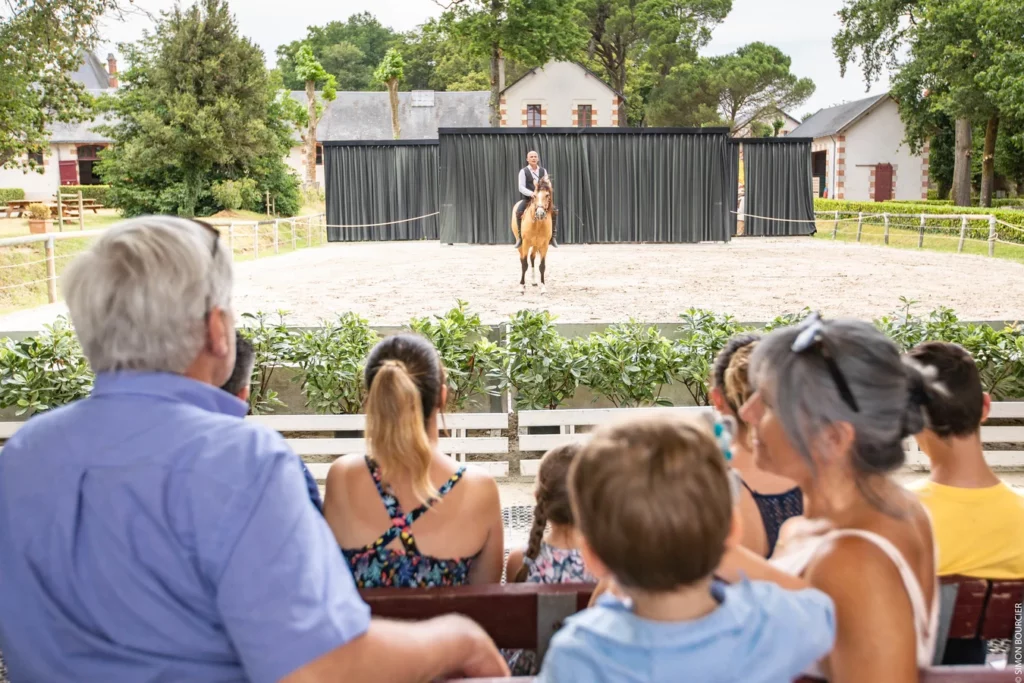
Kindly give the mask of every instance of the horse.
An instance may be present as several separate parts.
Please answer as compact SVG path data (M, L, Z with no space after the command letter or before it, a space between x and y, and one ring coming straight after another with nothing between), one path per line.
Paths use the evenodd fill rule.
M540 255L540 294L546 294L545 280L546 256L552 233L552 223L553 189L547 177L538 180L534 196L530 199L522 218L522 238L519 251L522 272L520 284L520 293L525 294L525 276L529 257L533 287L537 285L536 272L534 268L537 255ZM513 207L511 219L511 229L518 242L520 237L516 217L517 204Z

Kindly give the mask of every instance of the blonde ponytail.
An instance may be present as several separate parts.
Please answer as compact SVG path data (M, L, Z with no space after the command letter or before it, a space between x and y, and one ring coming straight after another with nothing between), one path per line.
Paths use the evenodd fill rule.
M426 421L422 406L423 398L405 363L397 360L384 360L376 370L365 402L366 422L366 436L369 452L379 465L385 482L407 477L412 485L413 492L422 503L427 503L438 495L430 480L430 466L434 453L425 426Z

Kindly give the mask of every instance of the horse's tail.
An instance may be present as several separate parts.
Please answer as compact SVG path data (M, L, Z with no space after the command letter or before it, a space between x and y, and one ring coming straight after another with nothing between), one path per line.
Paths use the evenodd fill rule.
M516 212L518 208L518 203L513 206L511 218L511 230L516 242L519 242L520 238L519 229L516 218Z

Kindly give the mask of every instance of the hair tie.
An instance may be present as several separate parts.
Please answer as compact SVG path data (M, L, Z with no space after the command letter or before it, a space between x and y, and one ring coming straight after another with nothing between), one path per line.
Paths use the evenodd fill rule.
M717 411L711 410L704 414L710 426L717 445L726 461L730 462L732 458L732 446L737 430L737 424L734 418L727 415L723 415Z

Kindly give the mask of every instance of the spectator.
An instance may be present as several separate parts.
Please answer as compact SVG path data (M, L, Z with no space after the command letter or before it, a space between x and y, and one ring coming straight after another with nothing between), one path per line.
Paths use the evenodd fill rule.
M675 418L650 417L599 429L581 451L568 474L572 506L582 537L582 551L590 572L603 579L613 577L617 592L629 598L625 602L608 593L594 606L569 619L552 640L538 679L543 682L582 681L594 682L645 681L656 683L679 680L768 682L789 681L831 648L834 637L833 607L827 596L816 590L788 591L765 581L725 587L711 579L726 547L739 543L739 523L725 459L707 427Z
M903 439L924 428L923 396L935 389L916 366L903 363L896 346L871 324L855 321L823 321L814 314L801 325L774 331L759 342L751 362L751 377L757 390L740 410L741 418L752 427L757 461L773 473L795 480L804 492L806 517L832 529L797 539L796 529L785 529L771 564L745 549L730 549L717 573L731 581L741 576L770 579L788 587L813 586L827 593L836 603L837 644L823 665L809 673L836 680L916 681L918 668L932 663L937 628L938 602L934 547L928 516L920 502L889 476L904 463Z
M750 358L759 338L757 334L735 336L718 355L714 364L710 400L719 413L733 417L737 421L738 434L732 445L731 465L739 474L743 489L740 500L743 531L742 545L763 557L770 557L774 551L781 526L789 519L803 514L803 493L792 481L761 469L753 452L749 427L739 415L739 407L743 405L752 393L748 368Z
M91 397L32 419L8 441L0 458L0 643L13 681L102 681L106 682L249 680L259 682L370 680L419 681L451 672L498 675L507 669L488 637L470 621L452 617L420 625L371 620L322 517L309 506L296 456L277 433L242 419L246 406L220 390L236 365L231 260L214 229L199 222L169 217L143 217L107 229L61 278L78 338L97 378Z
M236 331L236 359L234 368L230 377L221 389L247 403L247 414L251 414L251 405L249 401L251 393L251 381L256 359L252 344L240 331ZM322 500L317 482L300 456L299 461L301 466L310 500L318 511L322 512Z
M938 574L959 575L995 579L1024 579L1024 497L1016 493L993 473L985 460L980 431L990 409L991 399L983 390L977 366L967 351L953 343L929 342L910 350L909 357L936 374L936 378L946 391L944 395L931 397L926 404L929 427L916 436L917 443L931 463L931 475L910 486L931 514L939 552ZM948 643L943 664L985 664L987 648L983 640L954 639Z
M569 498L568 485L568 471L580 448L579 444L574 443L557 447L547 452L541 460L537 476L532 528L526 548L517 548L509 553L506 572L509 581L547 584L570 583L596 583L596 578L586 571L579 548L579 541ZM518 650L508 653L507 658L513 675L535 675L537 662L535 651Z
M337 460L329 470L324 513L360 588L386 586L416 587L445 586L501 582L504 534L497 484L486 472L467 468L437 450L440 414L447 401L446 375L437 351L425 338L410 334L399 334L380 341L369 354L364 374L368 393L365 403L368 455L350 455Z

